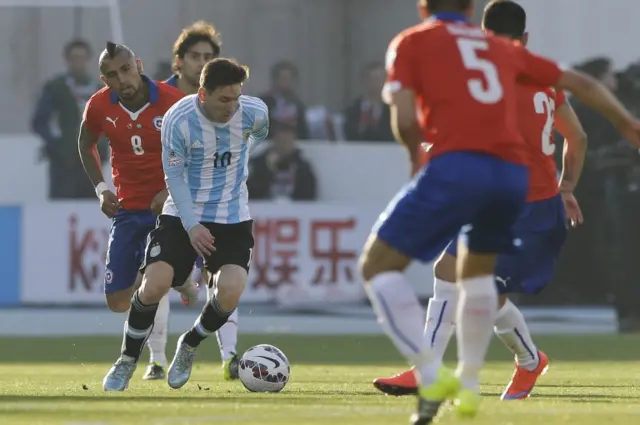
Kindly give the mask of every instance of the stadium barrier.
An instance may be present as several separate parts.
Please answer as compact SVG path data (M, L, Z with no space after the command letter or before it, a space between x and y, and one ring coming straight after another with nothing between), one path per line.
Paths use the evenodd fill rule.
M294 203L290 202L262 203L251 203L254 226L255 243L249 281L242 301L253 303L276 303L283 306L295 307L363 302L365 298L356 267L357 257L370 229L377 217L377 210L372 208L336 205L324 203ZM3 283L0 287L0 302L4 305L104 305L103 285L106 250L109 238L110 221L101 213L96 202L89 201L31 203L22 207L0 207L0 231L4 236L0 246L0 267L4 272ZM411 280L422 295L429 295L433 275L430 268L422 265L415 265L410 269ZM178 293L173 293L174 300L179 301Z

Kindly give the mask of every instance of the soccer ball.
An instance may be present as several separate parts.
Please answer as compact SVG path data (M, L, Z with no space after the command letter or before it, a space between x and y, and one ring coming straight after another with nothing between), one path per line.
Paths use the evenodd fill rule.
M285 387L289 379L290 373L290 365L288 360L282 351L272 345L262 344L253 347L249 349L244 353L239 362L239 377L246 389L252 392L279 392Z

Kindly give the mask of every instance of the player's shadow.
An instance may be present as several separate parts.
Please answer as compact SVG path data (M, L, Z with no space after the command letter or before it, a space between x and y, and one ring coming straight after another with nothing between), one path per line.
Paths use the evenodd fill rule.
M626 395L589 394L543 394L537 393L531 396L534 399L567 399L567 401L579 403L587 403L591 402L596 403L611 403L617 400L640 399L638 396ZM490 392L483 392L480 394L484 397L500 397L502 393ZM582 386L572 386L572 388L579 388ZM561 385L556 387L562 387Z

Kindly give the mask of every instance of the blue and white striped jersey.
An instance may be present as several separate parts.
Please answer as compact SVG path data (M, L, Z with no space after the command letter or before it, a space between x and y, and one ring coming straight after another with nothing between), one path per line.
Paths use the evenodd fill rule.
M248 204L248 192L246 184L248 173L249 152L252 144L267 137L269 125L268 118L268 108L262 100L254 97L241 95L238 109L228 122L223 124L212 122L204 116L199 107L197 95L188 95L171 107L164 117L161 131L162 147L162 158L169 196L163 207L163 214L180 217L184 226L188 230L200 222L211 223L237 223L251 219Z

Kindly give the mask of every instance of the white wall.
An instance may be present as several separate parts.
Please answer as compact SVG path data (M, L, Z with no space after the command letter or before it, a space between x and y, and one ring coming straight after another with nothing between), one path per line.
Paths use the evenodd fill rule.
M302 142L307 159L311 162L318 177L321 202L351 205L370 205L374 207L382 207L408 178L409 172L408 161L405 151L396 143L380 144L354 144L346 143L336 144L324 142ZM0 156L5 162L0 169L0 205L21 204L44 201L47 197L47 163L36 162L40 142L32 135L2 135L0 139Z

